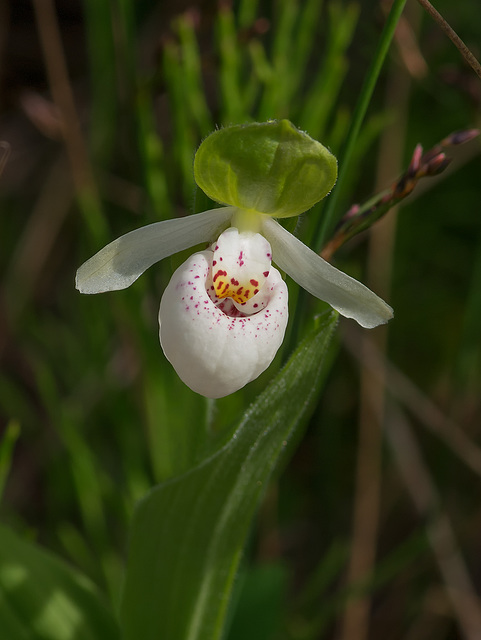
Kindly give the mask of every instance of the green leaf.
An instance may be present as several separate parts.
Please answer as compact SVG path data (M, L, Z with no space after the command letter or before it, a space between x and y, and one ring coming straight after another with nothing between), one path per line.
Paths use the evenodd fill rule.
M113 617L102 602L94 586L81 574L43 550L28 542L24 541L6 527L0 527L0 623L1 637L7 640L118 640L119 636L118 629Z
M322 318L318 327L298 348L286 366L246 412L233 436L226 445L210 458L187 473L156 487L136 509L131 535L125 591L121 611L124 640L157 640L162 637L171 640L215 640L220 638L233 581L253 516L271 475L286 451L292 438L306 421L320 388L324 359L337 319L337 314L332 313Z

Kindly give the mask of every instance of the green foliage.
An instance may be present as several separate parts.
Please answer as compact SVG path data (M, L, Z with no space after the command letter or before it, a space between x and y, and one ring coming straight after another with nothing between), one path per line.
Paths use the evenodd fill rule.
M191 624L193 606L218 635L225 615L232 640L241 637L290 640L332 639L348 603L376 593L376 611L369 638L457 637L459 622L447 602L434 554L423 533L430 511L416 518L392 456L383 465L380 542L376 567L363 583L345 586L354 491L359 391L357 369L340 344L320 407L309 374L321 364L313 361L322 333L297 353L307 366L295 375L299 393L295 400L273 381L282 359L278 357L264 376L232 396L212 403L192 393L176 378L157 345L159 298L180 255L154 269L127 292L83 299L74 292L74 271L89 255L117 235L145 223L207 209L213 205L193 184L193 159L201 140L218 127L287 118L338 156L342 178L331 196L300 219L295 232L312 246L328 239L333 225L353 202L366 202L384 183L375 187L379 142L394 121L401 138L389 151L396 156L421 142L426 149L452 131L479 125L480 87L434 24L413 20L409 2L402 20L413 29L412 61L426 63L425 73L415 77L410 105L384 107L391 75L398 82L406 60L402 41L394 44L389 68L381 68L404 2L396 0L383 34L381 4L324 0L242 0L178 14L174 3L84 0L82 15L75 15L76 4L55 3L85 144L90 181L83 182L66 161L63 123L52 103L48 77L31 20L19 19L20 9L12 2L8 54L3 60L2 137L13 147L7 163L0 161L1 202L0 375L0 475L2 527L0 531L0 637L9 640L117 639L118 628L101 597L109 598L111 611L118 611L131 521L135 520L123 613L129 624L160 625L157 637L168 638L167 625ZM392 271L395 320L390 326L388 357L422 391L409 406L428 475L439 490L478 592L479 536L479 477L439 435L439 414L459 426L476 456L481 410L479 159L472 147L438 183L410 200L400 215ZM300 295L290 282L290 338L283 347L285 361L323 306ZM274 505L261 502L285 431L312 409L307 433L298 425L283 456L283 477ZM441 0L436 5L472 46L481 40L480 24L469 9ZM360 244L335 256L353 275L360 276L366 250ZM23 531L75 566L74 570L11 531ZM231 606L227 601L241 553L246 558ZM174 492L184 503L180 513L165 503ZM87 57L78 42L79 24L85 26ZM147 603L170 617L156 620ZM253 525L252 516L261 500L260 517ZM144 522L152 516L156 538ZM143 636L131 627L131 638ZM266 398L279 403L274 411Z
M12 640L116 640L120 637L115 620L101 600L98 592L90 582L83 576L37 546L22 540L13 533L4 527L0 527L0 628L5 639Z
M121 615L126 640L140 637L149 640L165 635L173 640L215 640L221 637L229 595L247 534L256 508L272 473L289 441L305 421L319 390L323 362L338 315L333 313L323 319L314 333L306 338L284 368L248 410L226 445L219 451L185 474L153 489L136 509L131 532L126 584Z

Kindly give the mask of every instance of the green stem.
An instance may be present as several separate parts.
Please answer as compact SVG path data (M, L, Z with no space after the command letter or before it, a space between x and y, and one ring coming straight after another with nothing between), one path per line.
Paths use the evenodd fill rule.
M363 122L375 87L382 67L394 35L397 24L407 0L394 0L393 4L385 25L373 59L362 87L361 94L354 111L349 131L343 148L339 157L339 163L340 169L336 187L327 201L324 213L316 230L314 250L320 251L335 222L335 209L339 195L342 191L342 187L350 168L350 164L361 127Z

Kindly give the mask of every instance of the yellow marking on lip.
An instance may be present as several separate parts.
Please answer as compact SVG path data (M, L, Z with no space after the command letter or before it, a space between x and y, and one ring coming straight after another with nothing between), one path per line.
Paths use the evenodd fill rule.
M241 282L233 277L229 279L227 271L220 269L213 275L213 280L215 293L218 298L230 297L237 303L242 304L246 302L259 292L259 282L253 278L246 282Z

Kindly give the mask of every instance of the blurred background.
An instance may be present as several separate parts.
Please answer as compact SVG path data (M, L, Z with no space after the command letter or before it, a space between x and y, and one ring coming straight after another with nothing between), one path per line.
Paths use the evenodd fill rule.
M118 600L129 522L135 502L153 485L190 467L199 457L196 435L207 414L214 434L222 434L262 389L303 332L304 322L297 322L273 368L245 390L212 405L180 384L157 344L157 314L161 293L181 256L152 269L127 291L88 298L74 291L75 269L108 241L138 226L208 208L192 179L193 153L203 137L220 125L286 117L339 155L389 8L389 2L328 0L240 0L234 3L136 0L6 0L0 3L0 398L2 521L64 557L91 577L114 602ZM228 639L448 640L481 637L481 265L480 144L476 139L445 151L454 161L436 178L424 178L399 209L337 251L333 261L390 301L396 315L388 327L362 333L349 321L342 321L324 392L294 456L268 491L253 530L236 589ZM336 218L389 186L406 169L418 142L427 150L455 131L480 127L481 83L446 36L414 0L408 1L356 146L348 177L337 200ZM481 22L474 18L476 0L440 1L435 5L479 59ZM297 232L308 240L322 211L320 204L302 219ZM307 319L322 310L322 303L300 299Z

